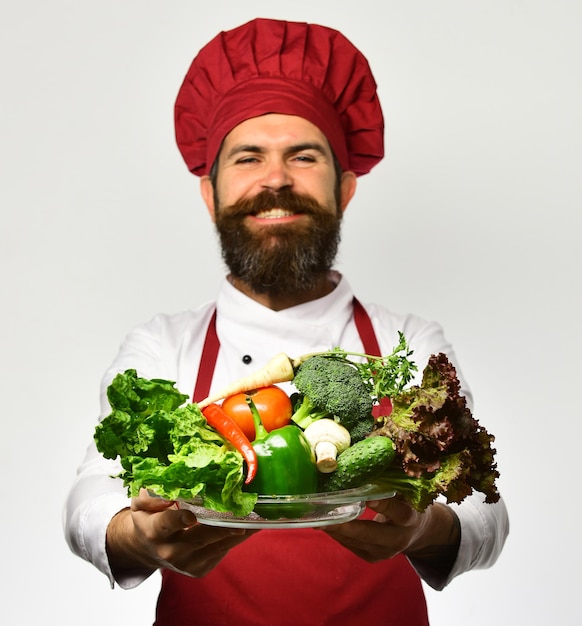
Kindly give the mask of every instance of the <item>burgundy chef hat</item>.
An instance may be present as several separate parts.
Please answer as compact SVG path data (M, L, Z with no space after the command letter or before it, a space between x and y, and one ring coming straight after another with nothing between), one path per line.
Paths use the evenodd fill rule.
M384 125L382 112L376 91L376 84L366 58L340 32L320 25L265 19L256 19L229 31L221 32L200 51L192 63L177 96L175 107L175 125L177 144L190 171L199 176L208 174L225 136L236 126L247 119L270 113L295 115L305 118L319 128L327 138L343 170L360 175L368 173L384 156Z

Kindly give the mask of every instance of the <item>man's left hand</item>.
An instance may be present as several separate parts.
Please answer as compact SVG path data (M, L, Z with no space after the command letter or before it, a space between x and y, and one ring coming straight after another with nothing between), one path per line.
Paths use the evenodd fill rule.
M440 503L431 504L424 512L420 513L398 498L367 502L368 507L377 513L372 520L358 519L347 523L323 528L324 532L361 558L369 562L375 562L393 557L401 553L418 560L431 560L443 552L449 552L453 548L456 552L460 539L460 532L457 517L450 507Z

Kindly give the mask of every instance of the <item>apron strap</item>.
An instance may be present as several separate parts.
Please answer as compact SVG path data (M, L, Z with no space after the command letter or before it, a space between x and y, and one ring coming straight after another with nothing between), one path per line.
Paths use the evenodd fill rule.
M210 389L219 351L220 345L216 329L216 310L215 308L209 322L201 356L197 377L192 399L193 402L199 402L206 398L209 394Z
M353 299L353 311L355 324L364 347L365 353L374 356L381 356L381 352L371 320L368 314L359 300L355 296Z

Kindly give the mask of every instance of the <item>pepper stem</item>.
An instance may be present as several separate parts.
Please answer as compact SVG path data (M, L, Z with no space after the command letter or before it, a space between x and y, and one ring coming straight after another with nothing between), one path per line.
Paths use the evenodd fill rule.
M267 430L264 426L261 419L259 412L255 404L250 396L246 396L246 401L252 414L254 423L255 431L255 441L265 438L268 434Z

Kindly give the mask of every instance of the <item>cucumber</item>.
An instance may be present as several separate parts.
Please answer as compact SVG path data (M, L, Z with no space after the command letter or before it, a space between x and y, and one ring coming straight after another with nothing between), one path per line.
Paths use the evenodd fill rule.
M337 456L337 468L332 474L327 474L322 488L326 491L334 491L348 489L362 486L376 477L392 463L396 454L393 442L387 437L378 435L367 438L357 442Z

